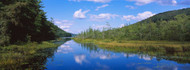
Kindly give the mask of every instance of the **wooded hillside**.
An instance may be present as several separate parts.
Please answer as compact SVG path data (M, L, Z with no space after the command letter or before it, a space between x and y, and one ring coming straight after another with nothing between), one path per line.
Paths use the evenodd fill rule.
M109 28L104 28L103 31L97 30L95 30L91 28L90 29L83 32L78 35L77 38L90 39L104 39L121 40L159 40L176 41L190 41L190 8L185 8L187 9L184 9L172 11L161 13L149 18L139 22L133 24L129 24L122 28L115 28L117 29Z
M71 34L64 31L59 28L53 24L53 22L47 20L45 13L42 9L43 7L40 0L1 0L0 3L0 45L6 45L15 43L20 42L37 41L37 42L49 40L52 40L60 36L71 36Z

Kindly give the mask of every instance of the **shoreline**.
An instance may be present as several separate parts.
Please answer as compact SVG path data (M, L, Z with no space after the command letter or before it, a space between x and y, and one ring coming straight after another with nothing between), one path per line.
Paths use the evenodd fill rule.
M123 41L125 40L117 41L109 40L107 39L103 40L89 39L85 39L73 38L71 38L77 42L82 43L93 43L97 45L105 45L111 47L117 46L124 47L138 47L142 46L157 47L177 47L175 48L180 47L190 47L190 42L185 42L171 41Z

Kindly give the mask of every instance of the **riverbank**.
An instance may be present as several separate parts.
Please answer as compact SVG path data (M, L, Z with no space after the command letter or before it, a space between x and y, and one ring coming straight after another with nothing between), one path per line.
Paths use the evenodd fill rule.
M190 53L189 55L190 51L190 43L188 42L184 42L168 41L119 41L107 40L103 40L87 39L82 39L74 38L72 39L76 41L75 42L81 43L83 45L87 46L92 43L96 45L102 49L110 51L122 53L135 54L144 55L148 55L152 57L156 57L165 59L170 60L174 60L180 63L190 63L190 58L189 60Z
M110 39L102 40L88 39L84 39L74 38L72 39L76 41L76 42L85 43L93 43L99 45L105 45L110 47L114 47L118 46L123 47L137 47L144 46L149 47L147 46L154 47L190 47L190 43L188 42L184 42L170 41L123 41L125 40L118 41L108 40Z
M54 52L54 51L58 46L58 45L51 42L44 41L44 42L39 43L35 42L27 43L23 45L11 45L3 47L0 47L0 69L22 69L22 67L27 68L29 64L30 66L28 67L32 68L43 69L42 66L43 68L42 64L44 60L45 61L47 57L51 56Z

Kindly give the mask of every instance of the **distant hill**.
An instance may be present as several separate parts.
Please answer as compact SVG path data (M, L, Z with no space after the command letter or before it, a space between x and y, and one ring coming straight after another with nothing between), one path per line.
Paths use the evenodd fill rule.
M138 23L144 23L153 22L166 21L175 20L175 16L183 14L189 16L190 14L190 8L187 8L183 9L177 10L165 12L164 13L160 13L154 16L144 20Z
M102 32L98 30L94 30L92 29L86 30L86 31L79 34L78 35L77 37L80 38L100 39L104 39L121 40L160 40L177 41L190 41L190 8L185 8L187 9L183 9L171 11L166 12L155 15L147 19L141 21L134 24L129 25L122 28L113 29L109 29L105 31Z

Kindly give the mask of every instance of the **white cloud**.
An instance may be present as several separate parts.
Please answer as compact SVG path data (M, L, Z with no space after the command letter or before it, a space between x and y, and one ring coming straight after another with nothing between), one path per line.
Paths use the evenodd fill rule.
M101 21L108 20L112 18L114 19L115 18L119 16L120 15L106 13L101 13L103 14L95 15L90 15L90 20L93 21Z
M136 8L134 6L126 5L125 7L127 8L134 9Z
M112 1L110 0L68 0L71 1L78 2L83 1L87 1L99 3L107 3Z
M128 21L135 20L137 18L135 16L131 15L126 15L128 16L123 16L123 20L124 19Z
M137 2L134 4L139 5L143 5L148 4L154 2L164 5L176 5L177 3L177 1L175 0L125 0L128 1L132 1Z
M153 13L149 11L144 11L146 12L140 13L136 16L132 15L123 16L123 20L124 19L128 21L135 20L136 21L140 21L148 18L155 15L154 13L153 15Z
M125 0L128 1L135 1L136 3L134 4L139 5L143 5L156 1L154 0Z
M158 4L159 3L163 5L176 5L177 3L177 1L175 0L158 0Z
M86 18L85 14L89 12L91 10L82 11L82 9L80 9L76 11L73 16L75 18L82 19Z
M95 9L95 11L97 11L101 8L103 8L108 6L110 5L106 4L101 6L100 6Z
M73 21L65 20L55 20L54 23L56 25L63 30L69 32L71 30L69 29L73 24L74 22Z
M121 28L125 26L125 24L121 24L120 27Z
M94 29L98 29L102 30L104 28L108 28L108 26L104 25L99 25L93 24L92 27Z

